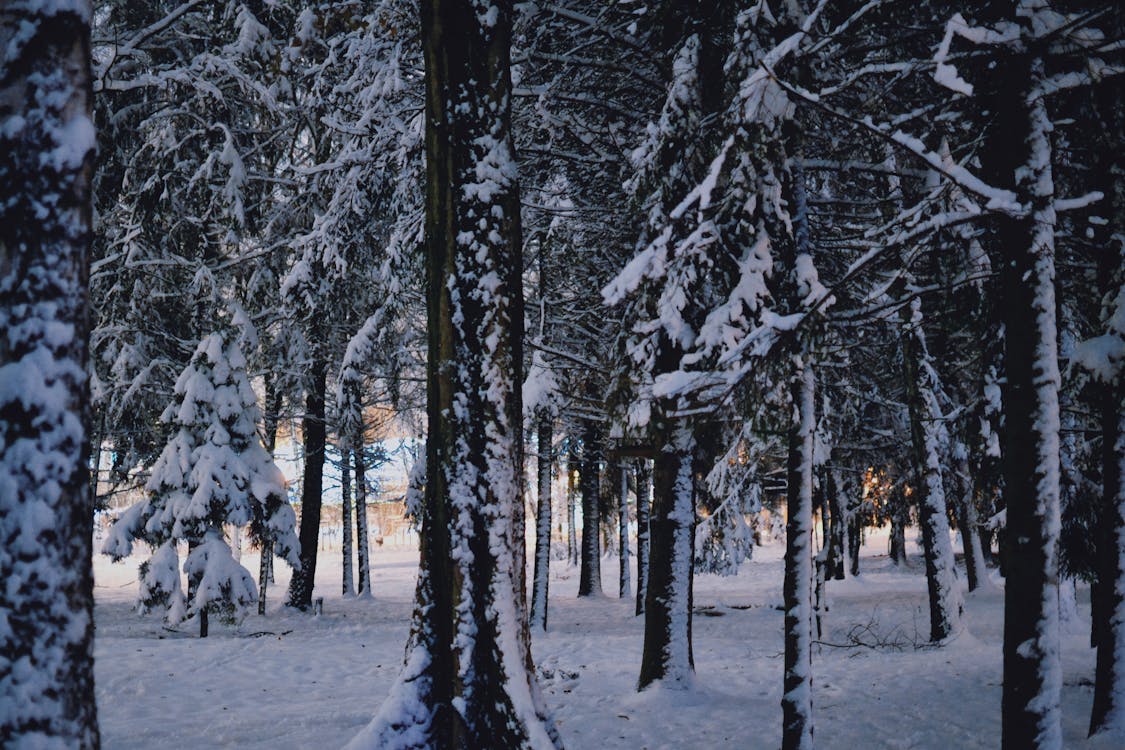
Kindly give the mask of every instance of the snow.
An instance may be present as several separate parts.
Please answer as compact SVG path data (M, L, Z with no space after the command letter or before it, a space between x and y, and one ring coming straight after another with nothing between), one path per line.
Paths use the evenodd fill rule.
M417 552L411 547L383 547L373 550L374 601L344 600L338 591L339 552L322 552L317 589L327 593L322 617L295 614L272 602L266 618L251 614L238 629L215 624L208 640L162 629L159 617L140 618L131 611L134 567L96 559L96 684L104 747L115 750L158 747L236 747L246 750L342 746L358 733L391 690L400 669L411 619ZM697 575L695 585L694 651L696 674L691 690L634 692L643 638L643 618L634 617L631 600L576 598L578 570L558 560L552 567L551 631L533 636L532 650L548 708L552 710L565 747L631 750L780 745L781 651L781 543L760 548L735 577ZM911 566L897 570L886 556L886 530L867 536L859 578L828 582L832 605L826 617L824 641L842 645L855 625L866 625L899 648L814 648L817 746L825 749L894 748L982 750L999 746L1003 579L995 590L966 595L965 631L942 648L915 648L915 640L925 641L926 585L918 548L910 541ZM1095 654L1088 646L1089 589L1078 583L1079 627L1062 637L1064 744L1074 749L1108 750L1116 745L1106 738L1085 739ZM246 551L243 563L257 570L257 552ZM605 585L611 588L617 565L607 563ZM288 571L279 565L277 586L286 587Z

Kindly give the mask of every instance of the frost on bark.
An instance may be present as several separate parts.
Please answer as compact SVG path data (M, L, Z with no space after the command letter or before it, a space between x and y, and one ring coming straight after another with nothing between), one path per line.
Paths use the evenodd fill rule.
M89 3L12 2L0 5L0 205L0 435L0 659L0 738L12 747L98 747L99 739L94 699L91 540L92 507L88 467L87 275L91 230L90 185L96 136L91 118Z
M618 467L618 547L620 564L619 577L619 598L626 598L631 596L631 587L629 565L629 558L628 525L629 516L627 500L629 467L625 462Z
M311 608L319 543L326 437L325 404L327 367L321 362L314 362L305 401L306 406L302 426L304 467L303 472L299 537L300 547L300 568L293 571L288 594L288 605L305 611Z
M583 520L580 556L580 576L578 596L582 597L602 594L600 566L601 555L600 524L600 468L601 436L597 424L588 420L584 428L582 456L580 467L580 484Z
M783 714L783 750L811 750L813 737L812 704L812 666L811 662L813 565L811 547L813 531L813 459L815 424L814 394L815 384L812 368L798 355L793 358L796 370L791 383L794 416L789 435L787 471L787 513L785 568L783 594L785 611L784 620L784 672L782 704Z
M636 475L637 540L637 582L636 615L644 614L645 599L647 595L649 572L650 534L650 515L651 473L645 460L637 460L635 469Z
M540 416L538 424L538 488L536 530L536 541L530 622L532 627L545 631L547 624L549 571L550 558L552 513L551 504L553 420L548 413Z
M930 616L930 641L945 640L959 628L963 607L963 600L957 579L954 555L949 536L949 525L941 461L942 414L937 402L938 382L929 358L923 324L920 299L916 298L902 308L902 355L914 458L918 479L917 494L927 579Z
M519 584L517 506L521 504L521 370L523 322L518 191L511 143L510 1L488 4L456 0L425 0L421 5L422 38L426 65L426 138L427 182L425 222L428 297L427 436L425 493L421 509L421 559L413 625L403 672L377 717L349 746L353 748L556 748L561 744L547 716L534 678Z
M692 647L692 611L695 517L695 484L692 470L694 441L689 430L679 427L663 432L664 437L654 459L653 478L653 498L649 520L650 538L649 573L646 592L644 645L638 688L643 689L656 680L671 686L685 686L690 683L694 670Z
M1059 425L1054 243L1055 219L1050 140L1051 126L1043 97L1031 95L1044 79L1043 61L1020 54L1003 63L996 79L1021 84L1002 87L997 95L997 132L1005 134L991 146L994 172L1016 176L1017 194L1028 210L1024 215L999 217L996 241L1002 256L1001 282L1004 305L1006 384L1003 395L1005 425L1002 455L1006 504L1005 563L1004 673L1002 707L1002 742L1004 749L1061 747L1058 595L1059 477Z

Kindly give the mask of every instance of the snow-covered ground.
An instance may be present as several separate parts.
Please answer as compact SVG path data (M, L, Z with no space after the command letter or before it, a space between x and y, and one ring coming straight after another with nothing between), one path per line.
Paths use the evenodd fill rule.
M198 640L189 621L181 633L164 630L157 616L140 618L130 609L136 592L136 558L116 565L99 556L96 561L96 680L103 743L106 748L338 748L367 723L390 688L399 668L408 630L417 554L413 549L387 547L373 550L373 600L344 600L340 594L340 555L321 551L315 595L325 599L323 616L295 614L281 606L289 572L280 561L267 617L249 616L238 631L213 624L210 638ZM693 691L635 691L643 639L643 620L633 616L633 599L577 600L577 569L553 562L548 634L535 638L533 648L541 683L568 749L779 747L782 664L781 543L758 549L736 578L696 577L694 641L697 678ZM816 743L819 748L996 748L1000 743L1002 588L966 596L965 631L946 647L929 649L924 575L916 547L910 569L895 569L884 555L886 538L876 533L865 546L860 578L829 583L830 609L824 623L824 642L849 645L849 635L879 647L818 647L814 650ZM1079 621L1063 636L1063 723L1065 746L1103 750L1111 745L1085 738L1092 694L1094 651L1088 647L1089 591L1079 588ZM604 590L616 591L617 561L606 559L602 564ZM256 572L257 556L245 555L242 562Z

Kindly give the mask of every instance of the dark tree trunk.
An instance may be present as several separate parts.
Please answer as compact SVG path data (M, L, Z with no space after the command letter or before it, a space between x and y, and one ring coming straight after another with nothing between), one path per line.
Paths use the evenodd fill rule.
M1002 454L1007 523L1004 535L1005 595L1002 745L1005 750L1061 747L1060 676L1058 624L1059 426L1054 253L1054 200L1051 167L1050 125L1043 97L1030 95L1044 78L1044 62L1024 53L1005 60L994 73L999 90L995 97L997 139L986 149L989 171L1010 183L1014 174L1017 198L1031 210L1026 215L999 217L996 243L1002 254L1001 281L1004 304L1006 385L1003 394L1005 426Z
M405 667L390 700L356 743L362 746L436 749L558 747L558 738L545 714L533 674L524 608L519 600L523 574L515 546L524 544L518 520L522 503L521 369L523 325L519 201L512 150L510 55L512 0L493 3L487 13L462 0L424 0L421 4L422 39L426 66L426 150L427 184L425 220L428 315L426 486L421 511L421 559L412 632Z
M845 580L845 561L847 556L846 543L847 538L846 523L842 510L845 504L841 502L840 494L844 492L845 484L835 471L828 471L827 476L827 501L829 509L830 527L826 574L830 579Z
M341 463L342 525L342 593L346 598L355 594L352 552L353 543L352 536L352 521L351 472L348 459L350 450L344 442L340 447Z
M587 421L584 428L580 478L582 499L583 529L581 544L581 558L580 579L578 596L601 595L602 591L600 568L601 550L600 539L600 479L601 437L597 424L591 421Z
M533 629L545 630L547 626L548 612L549 567L550 563L552 509L551 506L553 420L550 414L542 414L538 421L538 484L536 540L531 611L531 625Z
M654 681L683 684L689 680L694 670L692 647L692 590L695 522L695 484L693 474L694 441L686 429L680 428L667 431L654 461L653 476L653 497L649 520L650 536L650 560L645 606L645 634L639 685L642 690Z
M891 519L889 545L889 554L892 561L897 565L902 566L907 564L908 560L906 549L906 540L905 531L909 521L909 504L903 488L895 488L892 493L890 500L891 504ZM856 565L858 565L858 550L859 542L857 538L856 547Z
M1096 640L1097 652L1093 704L1089 730L1091 735L1105 731L1125 741L1125 377L1119 369L1111 382L1099 384L1100 415L1102 438L1102 501L1096 541L1097 585L1091 589L1092 618L1091 639ZM1098 206L1099 213L1108 209L1111 218L1107 226L1099 227L1094 239L1100 249L1098 275L1103 301L1102 324L1105 331L1109 317L1118 312L1115 302L1125 284L1125 251L1119 238L1111 237L1111 231L1120 232L1125 225L1125 151L1121 143L1125 114L1122 84L1116 81L1099 92L1099 130L1106 135L1100 151L1107 159L1102 163L1099 186L1108 199L1108 206Z
M636 478L637 534L637 586L636 615L644 614L644 609L649 577L650 535L651 474L646 461L642 459L636 462Z
M968 588L970 592L989 585L984 555L981 545L980 525L971 482L971 470L966 456L967 452L964 445L959 443L957 452L959 457L957 462L956 483L962 501L957 505L959 512L958 517L964 552Z
M312 366L306 399L306 408L302 425L304 464L299 535L301 568L293 572L289 590L288 605L304 611L311 608L318 551L322 501L323 475L326 441L325 404L327 366L323 361L315 361Z
M90 67L90 4L81 0L73 3L6 2L0 5L0 250L0 416L0 602L0 740L9 747L99 747L93 663L92 501L89 466L88 271L91 235L91 178L95 154Z
M942 451L938 431L942 415L936 400L936 393L939 386L929 362L920 299L916 298L901 308L901 352L910 424L918 503L927 581L930 618L930 640L935 642L945 640L959 628L963 606L949 534L949 525L941 458Z
M860 575L860 553L863 537L863 526L858 512L854 512L850 514L848 521L848 539L849 563L850 574L854 577ZM892 544L894 537L894 529L892 525Z
M576 480L580 472L580 464L574 452L574 443L572 439L568 450L567 469L567 542L568 564L573 566L579 564L579 554L576 524L576 498L578 490L576 486Z
M353 450L355 479L355 509L357 540L358 574L358 593L360 597L369 599L372 595L367 514L367 489L364 456L361 430L356 446Z
M619 580L619 598L627 598L631 596L631 590L629 566L629 551L628 528L629 515L627 502L629 469L629 465L623 461L618 469L619 480L618 485L618 545L620 565Z
M784 673L782 705L783 711L782 750L802 750L812 747L812 666L811 662L813 561L811 552L812 536L812 481L815 420L814 396L815 382L811 366L801 362L791 384L795 419L789 431L787 474L787 513L785 568L783 591L785 612L784 619Z

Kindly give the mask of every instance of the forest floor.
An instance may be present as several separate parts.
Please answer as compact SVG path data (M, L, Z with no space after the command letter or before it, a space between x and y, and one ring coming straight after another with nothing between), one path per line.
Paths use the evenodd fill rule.
M320 551L316 595L324 597L324 613L316 618L281 607L289 572L280 561L266 617L250 615L238 629L213 623L210 638L196 639L192 621L170 632L156 615L140 618L133 611L137 558L116 565L99 555L95 561L97 695L104 748L314 748L328 750L342 746L370 720L398 674L409 625L417 556L415 548L387 547L373 550L373 600L344 599L340 594L340 553ZM553 561L548 634L534 638L533 650L541 684L567 749L778 748L781 734L782 634L781 592L783 543L760 547L735 577L697 576L695 583L694 653L697 676L691 691L635 690L643 639L643 618L634 617L634 600L617 598L617 559L602 559L604 598L576 599L578 570ZM941 648L929 647L925 576L915 544L910 566L896 569L885 555L886 537L875 532L864 545L860 577L828 582L830 609L823 623L823 644L814 653L814 705L816 746L852 750L871 748L997 748L1000 744L1003 584L993 571L993 587L966 597L965 630ZM1065 747L1102 750L1111 744L1086 740L1095 654L1088 646L1089 590L1079 586L1079 618L1064 629L1062 649L1064 683L1062 700ZM257 573L257 555L247 554L242 563Z

